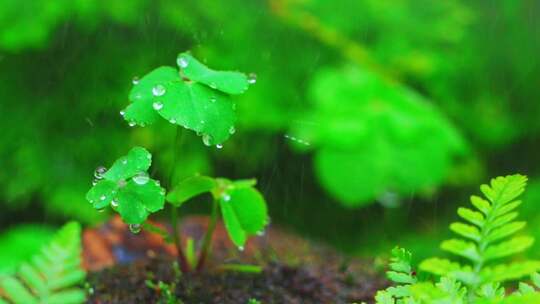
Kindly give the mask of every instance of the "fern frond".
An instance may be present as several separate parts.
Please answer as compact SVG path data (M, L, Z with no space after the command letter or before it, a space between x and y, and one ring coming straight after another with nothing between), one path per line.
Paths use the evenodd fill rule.
M392 256L390 260L390 270L386 272L388 279L399 285L390 287L377 293L375 298L378 304L395 303L394 299L400 299L410 297L410 291L409 287L418 281L411 265L412 256L411 253L402 248L396 247L391 252Z
M507 280L514 280L530 274L540 269L540 261L527 261L523 263L503 264L486 268L486 264L491 263L495 260L507 257L523 251L530 247L533 242L533 238L526 236L513 236L524 228L526 223L522 221L515 221L519 214L516 210L522 202L517 198L524 192L527 180L525 176L517 174L492 179L489 185L483 185L479 188L485 197L471 196L471 204L477 210L466 208L459 208L456 214L466 222L455 222L450 225L450 229L462 238L455 238L442 242L441 249L468 260L470 265L464 266L446 260L436 259L430 259L420 263L420 269L437 275L454 277L471 287L471 292L482 292L495 294L495 285L484 285L488 283L495 283Z
M33 257L31 262L22 264L16 276L0 277L0 303L29 304L39 303L58 304L72 304L85 302L85 292L75 286L84 280L85 274L81 267L81 251L80 241L81 226L75 222L70 222L62 227L47 246L43 247L41 252Z

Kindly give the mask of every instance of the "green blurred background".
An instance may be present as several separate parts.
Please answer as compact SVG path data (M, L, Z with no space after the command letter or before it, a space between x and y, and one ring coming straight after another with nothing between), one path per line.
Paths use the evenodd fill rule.
M530 220L529 231L540 238L540 151L540 2L533 0L439 0L259 0L255 1L165 0L0 0L0 232L0 272L11 269L13 264L49 237L52 228L72 218L90 225L107 219L107 213L96 213L84 199L96 167L109 164L136 144L145 146L154 154L153 175L162 179L171 167L174 128L164 123L145 128L130 128L118 114L128 104L127 97L133 77L143 75L159 65L173 65L178 52L190 50L210 67L257 73L257 83L245 94L237 98L238 121L235 135L219 149L205 147L195 135L186 133L175 177L176 181L195 172L233 178L256 177L268 201L273 224L332 245L352 255L376 256L396 244L410 248L420 258L438 252L438 244L458 205L467 204L468 195L477 192L477 185L496 175L520 172L531 177L522 216ZM204 208L184 209L184 214L205 212ZM529 253L540 258L540 244Z

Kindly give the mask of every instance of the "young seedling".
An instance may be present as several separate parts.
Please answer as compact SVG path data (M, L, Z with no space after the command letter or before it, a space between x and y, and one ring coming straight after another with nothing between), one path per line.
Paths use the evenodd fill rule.
M242 251L248 237L263 231L268 222L266 203L263 197L255 188L256 180L243 180L233 181L223 178L214 178L203 176L194 176L180 182L168 195L158 180L149 177L148 170L151 166L152 154L142 147L134 147L124 156L115 161L110 170L100 166L96 171L93 186L87 193L86 198L99 211L109 206L120 215L134 233L139 232L142 226L154 232L165 233L157 228L144 224L148 216L163 209L166 201L170 203L173 232L172 238L177 248L180 267L183 272L202 269L210 251L212 236L221 213L228 234L233 243ZM255 79L239 72L212 70L198 61L189 53L180 53L177 59L178 69L171 67L159 67L140 79L135 78L129 97L131 103L121 114L130 126L144 126L152 124L161 118L176 126L176 138L182 128L194 131L201 137L204 144L208 146L214 145L218 148L222 148L222 143L235 133L235 104L230 95L240 94L246 91ZM188 242L188 255L185 254L177 227L178 217L178 210L187 200L206 192L210 193L213 199L211 216L208 229L201 244L198 257L195 262L193 243ZM171 180L174 172L170 172L167 188L172 189ZM171 168L176 168L176 156Z

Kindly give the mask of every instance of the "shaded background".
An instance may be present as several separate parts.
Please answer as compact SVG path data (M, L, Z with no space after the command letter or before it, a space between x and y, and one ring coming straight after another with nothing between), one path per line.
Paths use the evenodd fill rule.
M533 235L540 236L540 177L540 65L540 2L532 0L515 1L345 0L190 1L110 0L0 0L0 242L0 271L7 271L49 237L53 228L71 218L89 225L105 220L109 214L96 212L84 198L96 166L107 165L136 145L144 146L154 154L153 177L162 178L170 171L174 126L164 123L144 128L130 128L118 114L126 105L132 77L141 76L160 65L174 65L177 53L188 50L211 67L257 73L257 83L245 94L236 98L238 119L235 135L221 149L207 148L194 133L185 135L175 181L196 172L232 178L256 177L269 205L272 223L328 244L352 255L375 256L396 244L407 247L419 258L438 252L438 245L455 213L456 206L466 204L470 194L478 192L478 184L500 174L523 173L531 178L521 215L530 221L528 228ZM206 212L205 204L193 204L182 210L183 215ZM540 257L538 245L529 254Z

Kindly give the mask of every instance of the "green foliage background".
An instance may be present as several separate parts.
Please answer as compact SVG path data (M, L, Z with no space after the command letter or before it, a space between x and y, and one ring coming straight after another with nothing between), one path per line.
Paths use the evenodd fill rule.
M534 179L539 176L540 92L540 3L532 0L511 1L345 0L187 1L113 0L33 1L2 0L0 8L0 229L14 229L15 223L45 222L52 225L72 218L89 224L105 219L106 214L96 213L83 197L93 180L90 173L99 165L108 164L135 145L147 147L155 157L151 175L163 179L172 163L174 130L164 121L145 128L129 127L118 114L127 104L132 77L144 75L157 66L174 64L177 53L189 50L211 68L257 73L257 82L247 93L237 97L237 133L219 149L205 147L197 136L185 133L175 181L196 172L236 178L257 177L268 202L272 221L356 254L374 254L397 243L413 251L420 259L434 252L456 205L465 201L472 188L492 176L517 172L531 176L531 186L524 205L532 234L540 235L540 220L537 216L540 186Z

